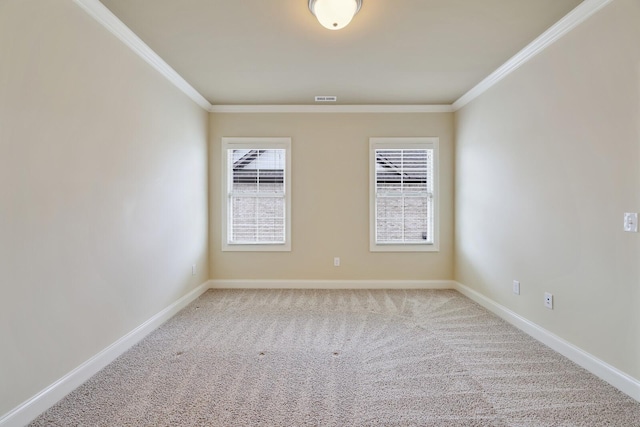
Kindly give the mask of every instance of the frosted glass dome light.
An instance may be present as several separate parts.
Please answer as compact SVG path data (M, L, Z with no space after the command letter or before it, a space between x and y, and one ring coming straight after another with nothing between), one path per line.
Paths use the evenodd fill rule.
M338 30L343 28L349 24L355 15L360 9L362 4L362 0L309 0L309 9L317 18L321 25L330 30Z

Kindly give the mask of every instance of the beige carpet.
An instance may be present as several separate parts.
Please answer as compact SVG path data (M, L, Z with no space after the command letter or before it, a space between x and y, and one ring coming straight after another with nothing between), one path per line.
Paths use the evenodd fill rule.
M272 290L211 290L33 422L33 426L534 426L640 426L640 404L618 391L454 291Z

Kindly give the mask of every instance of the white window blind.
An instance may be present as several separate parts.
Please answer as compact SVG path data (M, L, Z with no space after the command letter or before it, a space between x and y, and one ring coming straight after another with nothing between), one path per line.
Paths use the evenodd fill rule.
M229 168L231 172L229 199L230 215L229 243L267 243L285 243L285 188L284 184L285 150L281 149L245 150L228 150Z
M411 246L433 246L436 242L436 209L436 166L437 142L432 141L423 143L398 138L391 141L384 139L375 139L376 143L372 143L372 250L407 250ZM432 248L419 250L436 250Z
M288 184L288 148L263 142L253 144L245 142L236 144L226 141L224 152L226 159L226 250L246 250L240 246L251 246L253 250L260 250L259 246L288 246L283 248L273 248L264 250L288 250L289 211Z
M377 149L376 154L376 202L377 222L376 229L377 243L433 243L433 214L432 162L433 150Z

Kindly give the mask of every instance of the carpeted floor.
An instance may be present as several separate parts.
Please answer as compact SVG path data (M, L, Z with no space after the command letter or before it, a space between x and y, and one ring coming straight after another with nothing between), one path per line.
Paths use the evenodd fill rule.
M211 290L34 421L31 426L538 426L640 426L640 404L454 291L428 290L393 291L335 290Z

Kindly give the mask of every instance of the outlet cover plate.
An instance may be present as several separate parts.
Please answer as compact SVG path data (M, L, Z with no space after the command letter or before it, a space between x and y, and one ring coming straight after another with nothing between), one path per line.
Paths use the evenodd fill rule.
M517 295L520 295L520 282L516 280L514 280L513 283L513 293Z
M625 213L624 216L624 231L627 232L638 232L638 213Z
M545 307L549 309L553 309L553 296L551 293L545 292L544 295L544 303Z

